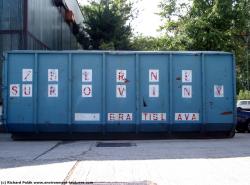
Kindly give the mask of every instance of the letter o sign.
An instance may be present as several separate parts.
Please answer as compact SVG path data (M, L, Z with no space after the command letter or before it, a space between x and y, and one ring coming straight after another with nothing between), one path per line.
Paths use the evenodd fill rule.
M92 97L92 85L82 85L82 97Z

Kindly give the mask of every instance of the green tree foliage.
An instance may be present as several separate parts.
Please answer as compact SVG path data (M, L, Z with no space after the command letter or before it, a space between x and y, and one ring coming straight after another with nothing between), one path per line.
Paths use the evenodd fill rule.
M180 44L176 44L180 41L179 40L169 37L158 37L144 36L140 35L135 37L132 39L132 46L133 50L152 51L158 51L177 50L184 50L185 48Z
M89 5L84 6L81 8L84 16L84 21L83 25L84 25L83 29L81 33L81 39L84 49L93 49L97 50L101 49L118 50L123 50L130 49L131 45L130 44L130 39L132 35L132 29L130 23L133 19L135 14L135 10L133 9L133 5L130 1L126 0L91 0Z
M206 50L227 51L234 52L236 56L238 77L238 89L244 88L246 85L246 74L247 52L246 41L243 35L250 34L250 0L193 0L186 3L178 4L176 0L162 0L159 6L162 10L159 14L165 22L161 29L170 37L174 37L174 39L179 41L175 43L179 45L181 44L185 50Z
M240 89L239 94L237 98L239 100L250 100L250 91L246 90L241 90Z

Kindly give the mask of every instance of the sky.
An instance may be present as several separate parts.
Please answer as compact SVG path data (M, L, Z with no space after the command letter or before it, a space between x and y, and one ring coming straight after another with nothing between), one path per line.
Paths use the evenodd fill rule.
M132 26L135 34L141 34L145 36L159 36L161 32L157 32L161 24L161 20L160 16L156 15L155 13L159 11L157 5L159 4L160 0L139 0L141 1L137 4L136 5L139 10L139 13L137 18L132 22ZM81 5L87 4L87 0L78 0Z

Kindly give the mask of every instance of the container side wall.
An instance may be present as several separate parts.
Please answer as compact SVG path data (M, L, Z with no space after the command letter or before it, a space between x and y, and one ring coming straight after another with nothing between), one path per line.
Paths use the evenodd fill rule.
M174 126L173 131L199 131L201 126L202 118L202 107L201 102L202 104L201 85L202 87L201 80L201 55L194 55L190 54L188 55L182 54L173 55L173 100Z
M215 128L211 125L208 129L214 130L222 129L226 129L231 126L232 123L234 123L234 90L233 83L234 85L233 76L233 59L232 55L205 55L206 81L205 87L206 97L207 122L212 124L221 123L221 124L225 123L228 125L224 127L222 125Z
M139 56L140 67L139 72L140 70L140 106L141 112L139 116L141 124L140 125L141 131L146 131L150 132L157 131L164 131L168 130L169 116L169 91L170 93L169 84L169 55L150 55L146 54Z
M74 132L79 132L83 131L88 132L101 132L102 118L103 115L102 112L102 59L103 55L99 54L72 54L72 71L73 69L72 76L73 81L72 96L72 103L73 107L72 110L72 114L73 126Z
M131 132L135 132L136 112L136 107L135 76L136 56L132 54L109 54L106 56L107 68L106 72L107 80L107 123L108 131L114 132L119 131L125 132L127 131Z
M203 133L208 132L230 132L234 130L235 124L235 93L234 60L233 55L226 53L211 53L205 52L175 53L107 52L44 52L21 51L7 53L6 58L4 76L4 116L6 125L9 132L62 132L66 133L75 132L81 133L92 132L106 133L117 132L137 133L142 132L164 132L168 133L195 132Z
M68 87L69 82L68 71L68 54L64 54L56 53L52 54L48 53L49 54L38 54L38 61L39 62L38 69L38 123L41 127L41 131L51 132L56 131L66 131L67 126L68 122L68 93L69 85Z
M34 108L33 95L34 97L33 90L34 84L33 80L34 76L34 63L35 59L33 54L27 54L10 54L8 57L8 67L7 71L8 85L8 92L7 90L8 98L8 108L7 113L8 119L7 121L8 125L8 129L15 132L30 131L34 131L34 126L33 119L34 111L33 113Z

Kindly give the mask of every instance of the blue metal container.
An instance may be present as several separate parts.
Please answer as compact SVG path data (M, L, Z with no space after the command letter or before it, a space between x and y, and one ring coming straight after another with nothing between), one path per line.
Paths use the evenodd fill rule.
M24 132L39 133L57 132L84 133L90 132L105 133L138 133L153 132L178 133L182 132L191 133L225 132L233 133L235 128L235 66L233 54L224 52L130 52L86 51L56 52L14 51L6 54L4 69L3 91L4 95L4 123L8 131L12 133L20 133Z

